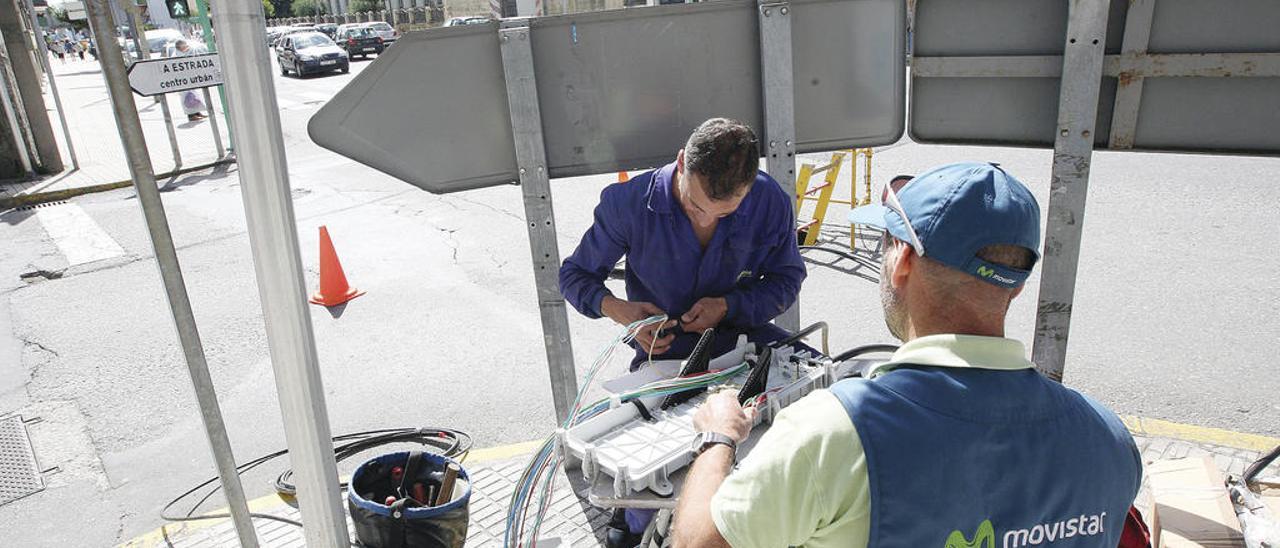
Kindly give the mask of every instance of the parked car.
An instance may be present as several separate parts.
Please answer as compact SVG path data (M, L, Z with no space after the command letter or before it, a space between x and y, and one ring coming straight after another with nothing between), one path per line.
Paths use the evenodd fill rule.
M313 29L296 27L286 27L280 33L273 45L278 50L283 44L283 38L296 34L303 33L308 33L315 32Z
M385 48L383 39L370 29L362 27L353 27L345 29L338 34L336 43L345 50L350 58L358 56L366 58L371 54L382 54Z
M493 19L483 16L465 16L461 17L453 17L446 21L445 26L461 26L475 24L482 24L490 22Z
M374 31L378 36L382 38L386 46L389 46L400 37L399 32L386 22L370 22L364 23L361 25Z
M345 73L349 71L349 58L347 53L324 34L311 31L291 34L281 38L277 50L277 58L282 76L292 71L301 77L312 74L337 70Z

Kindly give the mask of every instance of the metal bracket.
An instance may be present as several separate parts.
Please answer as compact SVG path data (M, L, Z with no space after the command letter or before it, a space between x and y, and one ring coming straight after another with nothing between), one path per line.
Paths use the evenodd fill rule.
M1115 149L1132 148L1134 141L1143 86L1143 77L1123 72L1119 76L1112 118L1109 147ZM1154 8L1154 0L1131 0L1126 17L1121 54L1128 56L1146 54L1151 32Z
M1099 94L1103 67L1108 5L1108 0L1071 0L1064 52L1051 182L1050 199L1032 360L1043 374L1054 380L1062 380L1076 278Z
M528 17L503 20L498 33L520 183L522 191L540 313L554 402L559 423L567 419L577 394L577 383L565 302L558 288L558 273L560 264L548 172L546 168L546 153L535 77Z
M761 70L763 85L762 95L765 107L764 149L769 173L779 183L790 198L792 203L796 204L795 144L796 140L795 131L791 6L789 1L760 0L758 4L758 16L761 46ZM775 323L783 328L793 332L799 329L799 303L797 298L797 302L775 319ZM795 213L793 209L793 226Z

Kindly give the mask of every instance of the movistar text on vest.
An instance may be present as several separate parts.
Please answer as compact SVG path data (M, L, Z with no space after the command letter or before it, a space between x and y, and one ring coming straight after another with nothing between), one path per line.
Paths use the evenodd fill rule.
M1077 517L1050 523L1037 524L1030 528L1009 530L1003 535L1003 548L1012 548L1040 545L1078 536L1091 536L1104 533L1104 522L1106 511L1095 515L1082 514Z

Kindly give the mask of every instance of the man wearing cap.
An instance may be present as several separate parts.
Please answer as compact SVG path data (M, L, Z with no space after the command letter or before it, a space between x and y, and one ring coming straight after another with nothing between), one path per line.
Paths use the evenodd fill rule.
M672 532L675 546L934 546L939 547L1116 546L1141 480L1140 456L1130 435L1114 414L1086 396L1041 376L1027 358L1023 343L1003 337L1008 304L1019 294L1039 254L1039 206L1027 188L995 164L967 163L941 166L886 191L884 206L873 206L886 233L881 278L882 302L889 331L904 343L891 360L868 371L867 378L846 379L806 397L784 410L735 471L735 446L748 435L754 410L741 408L731 393L715 393L698 412L694 422L702 443L681 492Z

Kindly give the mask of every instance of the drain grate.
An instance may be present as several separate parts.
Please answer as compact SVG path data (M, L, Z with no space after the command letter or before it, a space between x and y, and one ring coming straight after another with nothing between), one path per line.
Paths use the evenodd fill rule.
M17 207L15 210L20 211L29 211L34 209L68 204L67 200L57 200L59 201L44 202Z
M0 506L38 492L44 489L44 485L25 425L20 414L0 419Z

